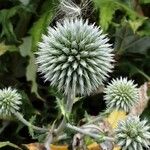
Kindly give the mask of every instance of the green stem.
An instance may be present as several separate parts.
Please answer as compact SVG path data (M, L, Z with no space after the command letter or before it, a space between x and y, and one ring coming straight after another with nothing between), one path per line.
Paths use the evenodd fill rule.
M98 116L94 118L93 119L88 121L89 122L84 125L87 125L92 124L96 122L102 121L103 119L103 117L102 116Z
M78 127L72 125L68 123L66 125L67 129L68 128L76 131L82 134L87 135L99 141L99 140L106 141L104 140L114 141L114 139L113 138L98 134L90 133L90 132Z
M29 127L30 127L35 130L39 131L43 133L50 131L49 130L45 128L38 127L33 125L25 119L23 118L22 114L21 114L18 112L13 112L14 116L24 124Z
M67 114L70 114L71 111L73 106L75 95L75 94L70 93L72 92L67 92L69 93L67 97L66 110ZM64 116L62 121L56 130L54 131L56 135L59 133L61 133L64 129L66 125L67 120L66 122L66 116Z
M139 69L138 68L138 72L142 75L149 81L150 81L150 77Z

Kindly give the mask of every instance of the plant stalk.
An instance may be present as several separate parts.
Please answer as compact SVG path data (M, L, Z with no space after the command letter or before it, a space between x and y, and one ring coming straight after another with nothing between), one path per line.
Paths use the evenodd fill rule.
M71 113L74 101L75 96L76 95L71 93L73 92L67 92L69 93L67 97L66 107L66 111L69 115ZM57 136L58 133L61 133L64 129L66 125L67 120L66 122L66 116L64 116L62 121L58 127L54 132Z
M82 134L87 135L99 141L99 140L103 140L103 141L107 140L110 141L114 141L114 139L113 138L98 134L90 133L90 132L78 127L72 125L68 123L66 125L67 129L68 128L76 131Z
M39 127L33 125L25 119L24 118L21 113L17 112L13 112L14 116L24 124L29 127L31 127L33 129L41 132L44 133L50 131L48 129Z

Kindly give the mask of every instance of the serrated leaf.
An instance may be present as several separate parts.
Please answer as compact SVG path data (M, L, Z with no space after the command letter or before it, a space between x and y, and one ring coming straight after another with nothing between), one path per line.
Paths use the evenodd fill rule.
M23 150L21 148L14 144L8 141L4 142L0 142L0 148L8 146L13 147L13 148Z
M14 32L13 25L11 21L11 18L16 15L17 12L19 8L19 6L14 6L16 7L13 7L9 9L4 9L0 11L0 23L2 26L2 31L0 35L1 39L2 37L6 37L9 42L17 42L17 40L16 36Z
M147 54L148 49L150 49L150 37L146 36L145 37L141 37L140 39L140 37L136 39L131 43L125 47L126 52L135 53L143 54Z
M104 30L107 30L109 26L109 23L110 25L113 18L113 16L117 9L118 10L125 11L126 15L132 20L135 20L138 16L140 19L140 16L127 5L124 3L118 0L104 0L106 1L102 0L93 0L95 4L95 6L99 8L100 10L100 16L99 14L100 20L100 24Z
M26 70L26 75L27 81L31 81L32 82L31 91L31 92L35 93L38 98L42 100L43 100L38 93L38 86L36 82L36 77L37 67L35 61L35 57L32 51L31 50L31 46L32 40L30 36L29 37L23 38L23 42L21 46L20 44L19 50L20 48L20 54L24 57L29 56L29 60Z
M117 52L117 54L122 55L128 52L129 53L137 53L146 55L148 51L148 50L150 47L150 38L149 36L141 37L138 35L133 33L132 29L130 28L128 24L126 25L121 28L119 28L116 30L115 49Z
M150 2L150 0L139 0L140 4L149 4Z
M52 3L50 6L50 1L48 1L49 7L46 8L46 10L44 10L44 12L40 17L38 21L34 23L33 27L31 28L30 33L32 37L32 51L36 51L37 49L37 44L41 39L42 34L45 32L46 32L47 27L48 27L52 20L55 12L54 6L52 6Z
M139 34L142 36L150 36L150 29L149 31L150 27L150 19L146 19L141 29L141 30L138 31L138 35Z
M115 12L119 7L113 3L104 3L102 8L101 6L100 13L100 24L102 27L104 31L105 29L105 32L108 28L110 23L111 23L113 16Z
M29 132L29 133L32 137L33 139L34 137L34 131L32 127L30 126L28 126ZM34 124L36 119L36 116L32 116L29 121L31 124Z
M56 98L57 106L57 108L59 108L61 112L62 115L65 116L66 116L65 106L64 103L63 99Z
M34 57L33 53L30 53L29 57L30 55L29 63L26 69L26 75L27 81L31 81L32 83L31 92L35 93L36 94L38 98L43 99L39 96L38 91L38 86L36 82L36 78L37 66L35 64L35 55Z
M131 27L134 32L134 33L138 30L140 26L142 26L146 19L147 18L142 18L144 19L131 20L129 20L129 23Z

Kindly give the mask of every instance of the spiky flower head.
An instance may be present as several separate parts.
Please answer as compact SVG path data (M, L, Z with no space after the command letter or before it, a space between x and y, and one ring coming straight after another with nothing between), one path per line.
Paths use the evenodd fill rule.
M21 100L21 96L17 91L16 89L12 89L11 87L7 87L9 88L0 89L0 116L3 118L11 117L13 112L19 111L20 107L20 105L23 103L19 100Z
M119 77L121 78L113 79L104 90L105 95L104 97L104 101L105 99L108 108L113 109L124 110L125 112L129 112L132 107L137 103L138 103L139 98L139 94L137 86L132 80L127 80L127 78L125 78Z
M60 90L67 94L71 91L71 93L84 95L89 94L100 86L107 77L113 66L111 63L113 62L113 55L111 52L114 50L111 48L111 44L108 44L109 39L104 35L100 29L93 24L88 26L88 21L84 21L81 19L66 19L61 23L57 23L56 27L53 28L49 27L47 35L43 35L41 44L39 42L39 50L37 53L37 57L38 71L42 73L45 79L51 82L51 85L56 87Z
M121 146L122 148L122 150L142 150L145 148L143 147L150 149L150 126L148 125L147 124L147 120L140 121L140 118L135 116L129 116L126 120L120 121L118 124L118 126L115 132L116 137L116 141L117 145Z

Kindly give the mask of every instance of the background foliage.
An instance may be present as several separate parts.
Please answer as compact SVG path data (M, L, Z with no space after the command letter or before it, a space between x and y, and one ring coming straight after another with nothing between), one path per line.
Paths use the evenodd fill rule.
M37 74L37 67L35 64L35 56L34 54L37 50L37 44L40 40L43 33L46 33L47 26L51 25L51 26L55 25L56 21L62 17L64 13L59 10L59 0L0 0L0 88L2 88L10 86L15 87L22 93L24 104L21 112L24 114L25 118L33 120L33 116L35 116L35 124L40 125L45 125L61 117L57 106L56 98L62 98L62 94L57 92L57 89L50 87L48 82L45 83L39 74ZM104 32L108 34L115 49L115 56L116 62L114 70L110 77L127 76L135 80L135 81L139 86L146 81L150 81L150 4L150 0L101 0L85 1L76 0L77 4L84 3L82 10L82 14L85 19L89 19L91 23L96 22L96 25L100 25ZM0 134L0 141L9 141L18 145L25 143L30 143L34 141L34 137L29 134L27 127L15 120L6 120L8 121L1 120L0 125L1 125ZM102 94L95 93L91 96L77 100L76 104L74 105L73 118L72 116L74 122L79 123L81 118L83 118L85 112L92 115L96 115L106 108L103 99ZM8 142L0 143L0 147L4 147L7 145L17 148L16 146ZM143 115L148 117L149 121L150 117L149 105ZM6 129L2 129L6 124Z

